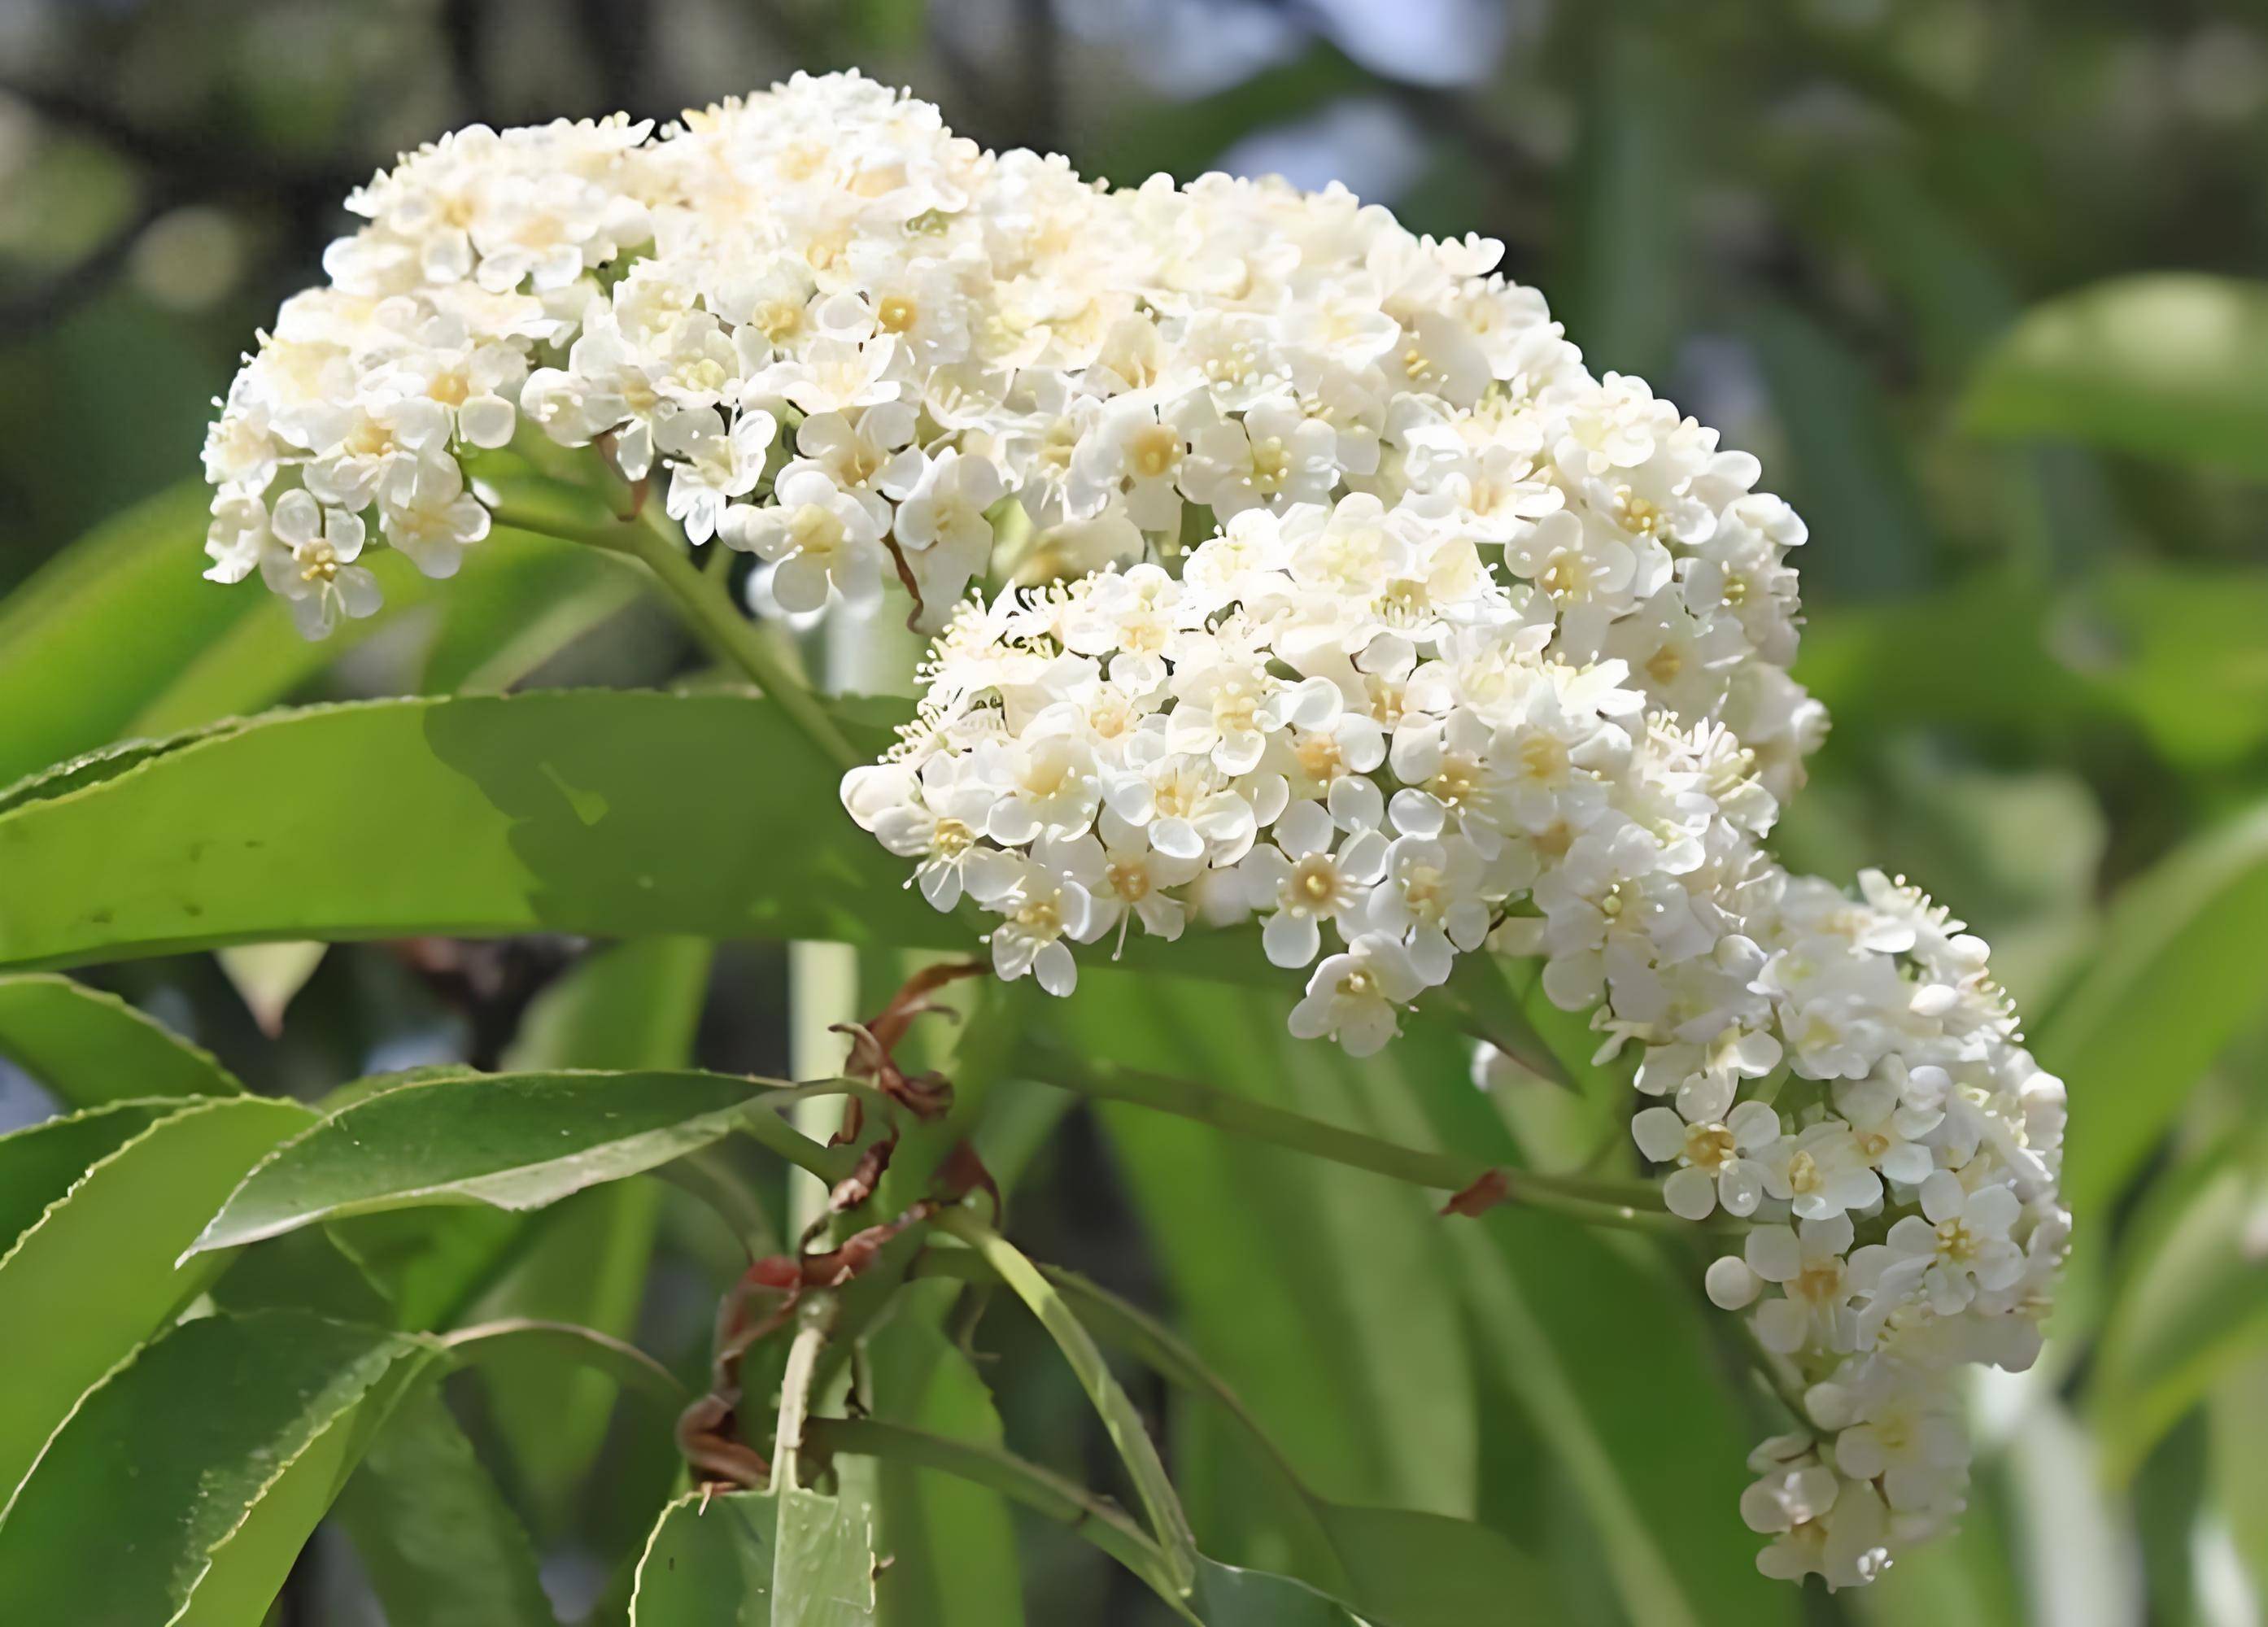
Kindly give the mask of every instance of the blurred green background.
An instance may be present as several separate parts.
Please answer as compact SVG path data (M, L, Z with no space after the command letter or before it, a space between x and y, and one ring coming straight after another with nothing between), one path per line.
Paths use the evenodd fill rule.
M346 191L394 152L449 127L627 109L658 116L805 69L851 67L912 88L987 144L1052 148L1115 182L1221 168L1344 183L1424 231L1500 237L1512 275L1542 287L1597 367L1638 372L1763 462L1809 522L1802 676L1837 721L1778 843L1789 863L1845 878L1862 863L1911 875L1988 936L2044 1060L2073 1086L2070 1195L2083 1230L2067 1307L2045 1371L1979 1393L1986 1454L1966 1535L1859 1600L1808 1597L1810 1620L1892 1623L2256 1624L2268 1565L2268 1125L2259 1087L2268 986L2268 15L2237 0L0 0L0 591L110 521L65 571L153 570L117 537L178 535L152 603L223 593L197 585L202 425L254 330L317 269ZM220 1051L248 1080L303 1094L377 1069L503 1052L526 1004L582 945L358 946L325 957L268 1043L239 989L295 990L306 968L276 961L146 962L99 977ZM1055 1103L1032 1110L1018 1228L1035 1248L1176 1314L1329 1479L1336 1390L1251 1366L1234 1294L1200 1292L1204 1240L1160 1236L1215 1172ZM485 614L411 593L362 640L297 659L298 699L499 683L650 682L687 659L666 617L578 569L536 561ZM169 647L34 648L0 612L0 755L10 776L95 741L32 737L20 697L85 684ZM784 965L772 953L727 949L698 1045L712 1065L784 1068ZM1067 1542L1027 1540L1024 1594L1034 1623L1143 1620L1144 1603ZM659 1267L612 1314L657 1348L696 1347L715 1264L663 1226ZM609 1509L605 1482L578 1506L538 1509L557 1595L571 1610L599 1593L609 1534L648 1512ZM1070 1472L1094 1449L1064 1380L1012 1398L1010 1437ZM298 1623L373 1620L343 1542L314 1549L288 1607ZM1447 1428L1463 1473L1535 1443ZM1525 1535L1572 1542L1563 1572L1603 1563L1543 1500ZM0 1112L12 1124L46 1111L34 1085L4 1075ZM1175 1425L1181 1469L1204 1451L1201 1429ZM497 634L541 626L498 666ZM1616 1620L1604 1586L1577 1618Z

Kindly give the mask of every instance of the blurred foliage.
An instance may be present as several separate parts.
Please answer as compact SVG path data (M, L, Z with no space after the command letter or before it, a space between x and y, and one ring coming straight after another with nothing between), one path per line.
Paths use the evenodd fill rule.
M0 776L289 700L663 681L690 652L605 563L504 537L443 593L401 579L361 644L301 646L265 594L225 594L196 579L201 426L252 331L315 271L350 186L444 127L629 108L658 115L812 66L907 83L980 140L1053 148L1116 181L1259 162L1390 203L1420 230L1497 235L1602 367L1637 370L1764 465L1807 518L1805 678L1838 723L1778 843L1790 863L1839 874L1870 861L1962 902L2073 1097L2070 1186L2081 1228L2069 1302L2043 1369L1978 1395L1985 1456L1965 1531L1859 1597L1807 1601L1811 1623L2257 1623L2268 1569L2268 1294L2263 1294L2268 904L2268 23L2239 0L23 0L0 15L0 584L38 577L0 607ZM1723 1401L1657 1389L1635 1416L1610 1404L1644 1376L1584 1366L1617 1350L1700 1380L1710 1358L1690 1292L1603 1241L1505 1222L1440 1230L1410 1193L1003 1080L977 1128L996 1169L1015 1169L1013 1233L1168 1321L1242 1396L1296 1478L1255 1457L1233 1413L1125 1367L1214 1557L1365 1583L1336 1517L1388 1502L1479 1519L1543 1558L1528 1619L1590 1623L1794 1619L1786 1596L1750 1601ZM92 974L267 1094L312 1100L345 1079L431 1064L785 1069L784 964L772 948L656 944L593 955L582 939L533 933L502 943L343 945L310 968L157 958ZM540 1618L518 1521L536 1534L545 1587L569 1619L625 1620L634 1559L672 1488L667 1441L601 1385L500 1351L478 1385L402 1406L339 1514L360 1553L319 1535L284 1593L291 1623L437 1623L451 1564L492 1579L491 1621ZM696 1377L718 1289L790 1212L782 1175L750 1148L712 1149L774 1194L776 1211L721 1218L697 1189L638 1176L527 1222L472 1210L340 1222L338 1253L273 1263L353 1290L365 1270L414 1329L511 1314L595 1320ZM136 1327L211 1279L177 1257L219 1189L298 1121L291 1107L136 1101L17 1145L26 1182L107 1160L44 1225L111 1239L102 1314ZM1548 1152L1575 1135L1550 1101L1474 1096L1452 1054L1428 1079L1285 1064L1262 1003L1193 988L1181 1010L1101 1013L1094 1043L1182 1047L1288 1106L1420 1143ZM993 1588L1012 1540L1028 1621L1152 1622L1155 1603L1061 1525L928 1475L868 1488L910 1557L882 1597L894 1620ZM975 1364L1018 1373L994 1416L949 1317L974 1289L894 1327L878 1365L937 1435L1090 1481L1108 1456L1076 1386L1011 1303L984 1320ZM120 1094L57 1060L63 1027L152 1071L135 1097L234 1088L209 1056L163 1051L131 1011L38 983L0 999L8 1123ZM385 1410L412 1343L354 1351L352 1393L238 1364L261 1281L232 1272L239 1303L168 1359L266 1390L265 1449L301 1451L317 1418ZM0 1456L36 1449L42 1405L103 1370L99 1330L10 1365ZM281 1572L313 1516L284 1505L247 1529L240 1586ZM53 1268L0 1283L7 1337L84 1285ZM93 1431L204 1428L157 1396L120 1392ZM608 1056L575 1046L613 1002L644 1014ZM110 1579L125 1611L164 1588L158 1552ZM400 1476L439 1477L458 1520L419 1508ZM256 731L197 750L252 759ZM219 1148L195 1174L168 1147Z

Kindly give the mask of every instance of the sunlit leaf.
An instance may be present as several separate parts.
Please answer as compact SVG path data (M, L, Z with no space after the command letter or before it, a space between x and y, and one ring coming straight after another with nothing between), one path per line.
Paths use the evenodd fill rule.
M2119 1264L2119 1288L2108 1314L2088 1392L2088 1417L2101 1438L2109 1474L2121 1478L2132 1473L2153 1446L2237 1360L2260 1349L2268 1324L2268 1159L2256 1146L2239 1145L2161 1189Z
M0 781L10 780L118 737L169 686L200 650L248 616L263 614L288 625L281 607L256 590L232 594L199 578L209 492L201 482L179 486L122 514L66 550L0 606L0 714L10 721L0 752Z
M2107 281L2052 300L2026 313L1979 365L1962 404L1963 423L1978 434L2082 439L2113 449L2255 476L2268 475L2268 283L2184 273L2154 273Z
M696 1492L670 1504L655 1526L639 1564L630 1613L631 1627L771 1627L771 1580L778 1516L777 1498L770 1493L739 1492L718 1496Z
M11 882L0 902L0 963L63 962L269 939L331 939L422 934L481 936L539 929L628 936L691 931L711 937L835 937L954 947L964 934L904 887L902 865L837 812L835 779L767 703L742 696L595 691L390 702L286 712L196 738L63 795L44 794L0 814L0 857Z
M2062 1175L2064 1199L2078 1213L2098 1212L2147 1157L2192 1086L2231 1041L2268 1012L2268 959L2258 952L2268 929L2268 808L2262 807L2197 838L2132 881L2114 900L2102 933L2103 953L2035 1028L2036 1049L2043 1064L2063 1078L2070 1093L2072 1124Z
M758 1080L693 1072L591 1071L417 1078L350 1101L281 1147L245 1180L194 1245L201 1252L250 1242L322 1219L427 1203L481 1203L508 1210L535 1208L594 1185L643 1172L757 1121L797 1093Z

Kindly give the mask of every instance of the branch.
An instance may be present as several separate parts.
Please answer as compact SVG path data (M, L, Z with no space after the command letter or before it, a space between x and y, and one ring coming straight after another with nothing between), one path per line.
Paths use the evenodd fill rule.
M1388 1142L1204 1085L1073 1055L1044 1041L1027 1041L1019 1061L1020 1070L1036 1081L1096 1098L1130 1102L1400 1181L1458 1194L1458 1212L1474 1212L1501 1201L1545 1210L1588 1224L1684 1232L1697 1226L1746 1230L1738 1221L1690 1222L1666 1212L1659 1189L1653 1183L1549 1174Z
M836 767L848 769L867 759L844 735L814 695L778 660L755 627L732 603L723 585L692 564L681 543L644 510L637 518L608 523L580 523L505 503L493 510L494 523L630 556L644 563L688 625L750 676L790 719Z

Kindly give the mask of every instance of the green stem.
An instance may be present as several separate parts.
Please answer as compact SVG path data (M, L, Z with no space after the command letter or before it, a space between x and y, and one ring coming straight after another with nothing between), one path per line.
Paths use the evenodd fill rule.
M1139 1416L1108 1367L1092 1336L1043 1274L1020 1251L966 1209L955 1209L939 1215L935 1225L972 1248L1027 1306L1057 1344L1094 1406L1127 1469L1165 1554L1168 1574L1178 1592L1186 1592L1194 1580L1197 1548L1182 1506Z
M1387 1142L1194 1081L1075 1056L1043 1042L1028 1042L1020 1069L1035 1080L1093 1097L1126 1101L1417 1185L1457 1193L1484 1179L1501 1182L1504 1200L1555 1212L1585 1223L1683 1233L1697 1225L1667 1213L1658 1187L1647 1182L1539 1172Z
M1186 1620L1191 1620L1165 1551L1124 1514L1066 1479L1007 1452L874 1420L828 1417L809 1420L806 1442L815 1452L881 1459L940 1471L990 1489L1048 1519L1065 1526L1124 1565Z
M644 1394L673 1415L689 1398L681 1382L666 1366L638 1347L595 1329L576 1324L528 1318L506 1318L459 1329L438 1336L436 1343L457 1362L478 1362L504 1349L532 1345L546 1346L610 1377L620 1388Z
M1146 1366L1161 1377L1188 1390L1210 1396L1230 1415L1285 1479L1305 1498L1313 1496L1292 1463L1229 1384L1211 1371L1192 1348L1164 1323L1126 1299L1066 1269L1043 1264L1037 1268L1051 1285L1077 1307L1083 1321L1101 1337ZM1001 1277L981 1256L963 1249L935 1248L925 1251L916 1262L910 1275L918 1277L951 1278L982 1289L999 1285Z
M630 556L644 564L690 626L748 674L814 745L840 768L848 769L865 761L866 756L850 742L819 701L776 656L755 627L733 604L721 580L707 575L692 563L680 541L644 515L629 521L587 523L536 512L507 504L495 509L494 523Z
M854 1148L825 1145L801 1132L773 1108L782 1105L792 1107L835 1095L855 1095L886 1111L888 1099L862 1082L847 1079L814 1081L769 1093L738 1119L736 1127L760 1145L830 1186L850 1174L858 1156Z

